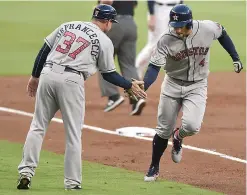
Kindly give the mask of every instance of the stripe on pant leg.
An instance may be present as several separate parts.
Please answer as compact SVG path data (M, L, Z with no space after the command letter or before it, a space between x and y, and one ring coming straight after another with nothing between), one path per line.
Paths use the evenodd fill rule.
M179 136L180 138L184 138L188 136L191 136L195 134L194 132L188 132L182 129L180 129L179 132Z

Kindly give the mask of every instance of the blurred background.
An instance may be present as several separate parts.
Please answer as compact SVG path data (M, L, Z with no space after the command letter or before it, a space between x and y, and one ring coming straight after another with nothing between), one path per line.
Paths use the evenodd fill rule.
M43 39L59 25L64 22L74 20L80 20L87 21L91 19L92 10L98 1L65 2L39 2L32 1L28 2L0 2L0 13L1 37L0 35L1 46L0 50L1 54L0 62L1 66L0 73L2 75L20 75L30 74L32 69L33 63L37 53L43 44ZM245 64L246 32L245 1L196 1L185 1L183 2L191 7L195 19L203 20L203 19L216 21L220 23L226 28L228 33L233 40L240 55L243 64ZM137 53L145 46L147 39L147 1L138 1L138 5L135 11L135 16L134 16L138 29ZM216 40L211 51L211 62L210 67L211 71L233 71L232 62L230 57Z

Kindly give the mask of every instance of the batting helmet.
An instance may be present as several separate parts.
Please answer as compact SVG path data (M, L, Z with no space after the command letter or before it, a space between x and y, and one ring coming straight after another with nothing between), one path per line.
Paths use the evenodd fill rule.
M119 23L118 22L116 19L117 13L115 9L111 6L106 4L100 4L96 6L93 12L93 16L92 17L97 19L108 20L115 23Z
M170 19L169 23L172 27L176 28L180 28L185 26L189 29L192 28L192 24L193 20L192 13L191 9L186 5L184 4L179 4L175 6L174 6L170 12Z

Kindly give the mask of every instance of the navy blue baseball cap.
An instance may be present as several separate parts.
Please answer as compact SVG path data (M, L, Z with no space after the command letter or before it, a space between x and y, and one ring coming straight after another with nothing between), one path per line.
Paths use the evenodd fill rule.
M100 4L96 6L93 12L93 16L91 17L98 19L106 20L110 21L114 23L118 23L118 21L116 19L117 13L115 9L110 5L104 4Z
M187 5L183 4L179 4L175 6L174 6L170 12L170 19L169 23L172 27L176 28L180 28L186 26L189 28L193 27L192 26L193 19L192 15L192 11L191 10Z

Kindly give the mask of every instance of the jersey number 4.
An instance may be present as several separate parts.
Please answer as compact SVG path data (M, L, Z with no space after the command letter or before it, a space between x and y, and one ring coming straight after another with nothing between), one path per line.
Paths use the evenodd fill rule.
M76 40L76 35L74 33L67 31L66 31L63 36L69 38L68 40L64 40L63 45L64 43L65 47L64 49L60 44L56 47L56 51L60 52L61 53L65 54L70 53L67 55L73 59L76 59L76 56L80 53L86 48L90 45L90 42L81 37L78 37ZM78 43L82 43L82 45L73 51L69 52L74 41L76 41Z

